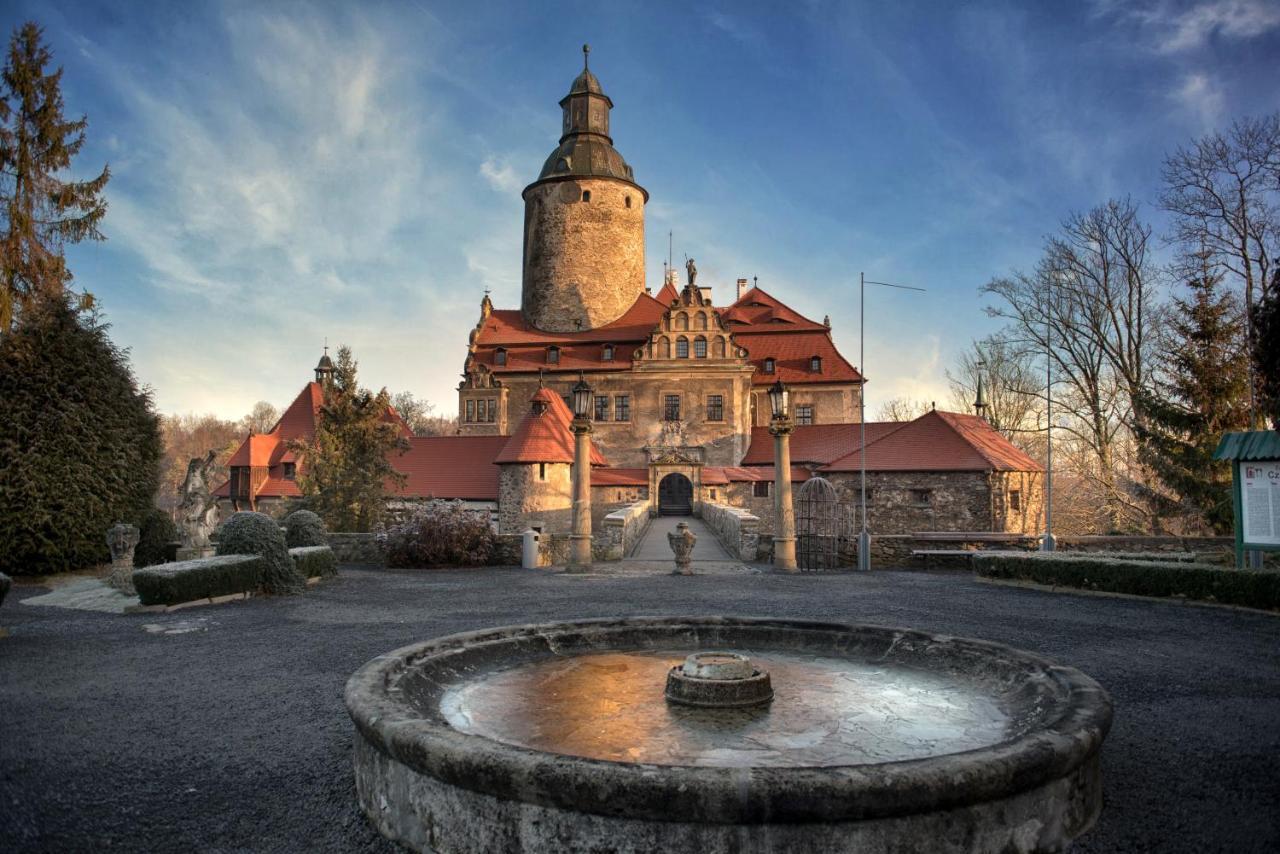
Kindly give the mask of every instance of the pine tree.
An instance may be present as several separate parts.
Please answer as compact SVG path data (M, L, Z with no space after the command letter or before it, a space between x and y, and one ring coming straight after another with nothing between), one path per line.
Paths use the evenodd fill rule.
M405 477L394 469L393 460L397 453L407 449L409 443L401 436L401 422L390 417L391 398L385 388L376 394L358 386L356 362L347 346L339 349L333 379L326 384L323 404L318 414L315 435L311 442L294 443L293 448L303 456L299 480L306 508L320 514L331 531L369 531L382 520L387 483L403 483Z
M1171 338L1163 377L1156 382L1155 390L1142 393L1138 402L1143 415L1138 432L1143 460L1172 495L1163 496L1165 507L1175 507L1203 527L1218 533L1229 533L1233 524L1229 465L1211 458L1221 436L1226 431L1249 429L1248 354L1242 345L1239 329L1243 319L1236 299L1220 290L1220 277L1209 271L1188 283L1188 299L1174 298L1170 326Z
M51 58L40 27L30 21L13 33L0 82L0 205L4 219L0 226L0 333L6 331L35 294L60 295L72 279L63 255L63 244L105 239L98 228L108 206L101 193L110 177L106 166L97 177L84 181L63 180L58 176L66 171L84 144L87 119L66 120L60 85L63 69L45 73ZM87 293L82 298L82 307L93 304Z
M159 423L148 391L139 389L124 353L109 340L106 326L72 308L66 299L44 297L30 302L15 328L0 338L0 545L0 573L40 574L86 568L109 560L105 533L116 522L138 523L149 508L159 480L162 451Z

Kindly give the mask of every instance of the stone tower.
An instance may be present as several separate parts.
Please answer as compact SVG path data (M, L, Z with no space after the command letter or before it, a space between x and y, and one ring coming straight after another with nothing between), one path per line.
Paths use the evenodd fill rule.
M535 328L550 332L571 332L599 327L619 318L644 291L644 208L649 193L634 182L632 170L613 146L609 131L609 114L613 104L585 63L589 48L584 45L584 68L560 103L563 111L563 134L555 151L548 157L537 180L522 191L525 204L522 310L525 320Z

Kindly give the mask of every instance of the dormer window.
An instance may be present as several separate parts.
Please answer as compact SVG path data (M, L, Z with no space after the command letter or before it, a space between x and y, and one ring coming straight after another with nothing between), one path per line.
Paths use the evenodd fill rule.
M822 359L818 356L812 356L810 364L810 370L814 373L821 373L822 369Z
M285 462L283 465L283 475L284 479L292 481L292 480L296 480L296 463L290 462ZM1012 494L1016 494L1016 490L1015 492Z
M612 344L605 344L602 349L602 361L614 361L614 348Z
M498 366L503 366L507 365L507 349L500 347L494 351L494 364Z
M551 346L547 348L546 355L546 364L560 364L560 348L556 346Z
M763 372L767 374L771 374L775 373L775 360L772 358L766 358L764 361Z

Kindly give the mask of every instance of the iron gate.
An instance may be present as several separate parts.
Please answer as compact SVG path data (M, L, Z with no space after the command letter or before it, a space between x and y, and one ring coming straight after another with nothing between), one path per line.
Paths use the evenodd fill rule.
M796 552L797 564L800 569L810 571L832 570L853 564L856 560L854 550L855 540L854 507L851 503L840 500L835 488L824 478L816 477L805 481L797 491L793 500L796 519Z

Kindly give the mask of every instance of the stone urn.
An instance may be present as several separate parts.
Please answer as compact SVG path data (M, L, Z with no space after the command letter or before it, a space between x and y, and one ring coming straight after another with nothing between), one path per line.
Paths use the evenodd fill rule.
M107 541L112 557L112 570L108 582L110 586L131 596L136 594L132 580L134 553L140 538L140 533L137 527L123 523L118 523L107 531Z
M681 575L689 575L694 574L691 568L691 555L698 537L691 531L686 523L682 521L677 526L677 531L667 533L669 544L675 556L675 569L672 574Z

